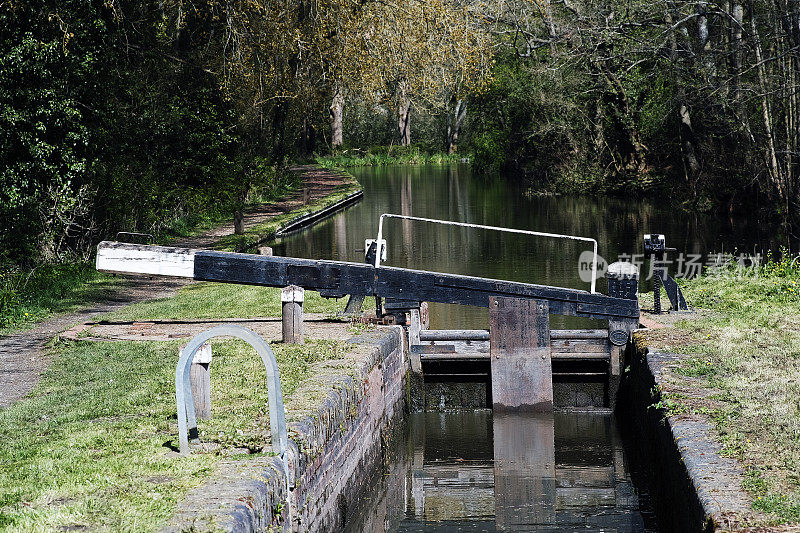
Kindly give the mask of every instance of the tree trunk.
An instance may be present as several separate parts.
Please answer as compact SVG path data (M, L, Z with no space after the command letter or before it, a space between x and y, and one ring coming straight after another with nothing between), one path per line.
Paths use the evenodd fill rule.
M398 122L399 144L403 146L409 146L411 143L410 118L411 103L409 98L406 93L405 86L401 86L398 99Z
M627 94L623 85L617 76L609 69L600 64L600 70L607 82L612 92L617 98L619 102L619 110L622 122L628 135L628 140L634 152L627 154L619 153L623 157L627 156L626 170L635 172L639 174L644 174L647 170L647 147L645 146L640 133L636 127L635 122Z
M767 152L766 156L769 175L779 202L788 206L788 200L776 151L773 124L768 97L767 77L765 64L763 60L763 56L760 38L758 31L753 3L751 1L749 6L751 13L751 27L753 35L760 92L762 115L767 141ZM784 212L784 217L788 214Z
M457 152L458 146L458 139L461 127L466 115L467 106L465 101L461 99L458 99L455 104L455 108L452 114L449 118L448 131L448 153L453 154Z
M740 81L742 68L742 44L743 22L743 8L740 2L736 1L733 6L732 13L733 23L732 36L734 56L734 76L735 98L737 113L742 114L742 109L741 102L742 98Z
M331 147L335 149L343 145L343 114L344 98L340 87L337 83L333 96L331 105L329 109L329 114L331 126Z
M676 28L670 31L670 54L673 64L676 69L675 75L677 88L676 95L676 101L680 122L678 131L681 145L682 158L685 180L690 190L693 199L697 199L697 187L700 175L701 167L696 148L696 142L692 125L690 108L687 103L680 69L676 35L675 31L685 31L685 28ZM671 10L676 8L670 3L665 16L665 20L669 28L673 25L673 18Z

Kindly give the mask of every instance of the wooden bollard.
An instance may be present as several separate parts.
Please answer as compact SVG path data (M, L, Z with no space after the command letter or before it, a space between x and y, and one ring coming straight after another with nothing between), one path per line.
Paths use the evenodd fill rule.
M304 289L295 285L291 285L281 289L282 315L282 339L284 343L293 344L303 343L303 311Z
M238 210L234 212L234 234L239 235L244 234L244 215L242 211Z
M210 344L203 344L196 352L193 359L190 370L190 381L191 385L196 417L199 419L208 419L211 415L211 395L210 372L210 366L212 359L212 350Z

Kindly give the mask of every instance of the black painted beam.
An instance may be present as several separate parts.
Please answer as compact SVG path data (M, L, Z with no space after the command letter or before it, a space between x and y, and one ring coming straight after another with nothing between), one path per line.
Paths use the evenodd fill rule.
M549 302L550 313L603 319L616 318L639 318L638 302L573 289L389 267L375 268L369 264L203 251L198 251L194 256L194 278L199 280L280 287L292 284L320 292L326 296L340 297L346 295L375 296L420 302L424 301L488 307L490 297L511 297L542 300Z

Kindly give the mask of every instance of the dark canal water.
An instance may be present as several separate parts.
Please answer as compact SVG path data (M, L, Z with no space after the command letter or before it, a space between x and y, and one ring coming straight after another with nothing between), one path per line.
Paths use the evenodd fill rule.
M523 531L528 530L657 531L646 492L632 482L645 467L630 461L616 420L608 412L563 413L547 416L493 416L490 410L416 413L400 423L404 429L391 441L385 462L356 509L348 509L348 531ZM353 172L365 190L362 202L309 229L288 237L274 247L277 255L323 259L363 261L364 239L376 237L380 214L391 213L597 238L600 255L612 262L621 254L641 254L643 233L665 233L668 244L687 254L699 254L703 264L711 252L755 251L775 247L770 232L752 221L702 218L642 200L560 196L533 196L514 184L472 176L467 166L358 168ZM388 265L584 289L590 286L579 278L578 257L590 247L582 243L388 219L383 232L388 244ZM487 328L489 323L486 309L430 304L431 328ZM551 328L606 327L587 319L551 316ZM598 290L607 290L600 280Z
M618 431L610 415L591 413L565 413L526 415L493 415L490 410L474 411L412 413L388 452L385 466L370 482L371 490L351 514L346 533L369 532L554 531L655 531L654 519L640 503L640 497L631 480L631 472Z
M759 243L758 250L775 246L769 239L775 234L753 221L695 217L683 211L640 200L579 196L531 196L523 188L502 180L489 180L472 175L468 166L426 166L361 168L352 171L364 188L364 198L360 203L309 229L286 238L274 248L276 254L296 257L363 261L364 239L376 237L381 213L391 213L590 237L598 241L600 255L612 262L621 254L642 254L642 234L653 232L665 233L668 244L687 254L701 254L700 262L704 263L709 252L754 251L753 243ZM388 251L387 265L583 289L590 289L579 277L578 262L581 252L591 248L586 243L388 219L384 228ZM485 309L431 304L431 328L465 327L488 328L488 314ZM582 319L552 316L552 328L591 327L591 323ZM598 290L605 292L603 278L598 281ZM644 266L643 277L647 277L648 264ZM677 262L670 271L675 275Z

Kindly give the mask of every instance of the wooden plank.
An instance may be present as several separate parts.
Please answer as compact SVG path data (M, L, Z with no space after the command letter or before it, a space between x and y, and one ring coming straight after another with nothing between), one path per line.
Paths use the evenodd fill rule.
M451 345L445 345L441 344L437 345L429 345L421 344L419 345L414 345L410 347L411 352L417 354L455 354L455 346Z
M579 330L571 329L565 329L563 330L551 330L551 339L596 339L608 339L608 331L603 329L583 329Z
M452 340L469 341L489 341L489 330L428 330L420 334L421 341L437 341L441 340L448 341ZM563 343L573 341L593 342L597 344L603 344L608 338L608 330L551 330L551 340L553 345L559 342Z
M600 294L592 294L586 291L498 280L389 267L382 267L377 270L376 294L383 296L396 296L400 294L403 299L480 306L486 307L490 296L519 297L546 300L550 303L550 312L555 314L589 316L602 319L610 316L639 317L638 303L636 301L613 298Z
M553 399L548 302L515 298L491 297L489 309L492 393L495 411L552 411Z
M211 415L211 396L210 365L212 361L212 348L210 344L202 344L195 354L190 369L190 382L195 410L195 414L198 419L208 419ZM181 346L181 352L186 346Z
M104 242L99 245L96 260L96 269L99 271L128 274L147 274L163 276L186 277L192 278L194 274L194 258L196 251L191 249L157 246L146 246L133 244L110 242Z
M420 341L489 341L489 330L427 330L420 332Z
M422 374L422 369L420 355L415 349L420 345L420 334L422 326L421 322L420 309L411 309L410 314L410 323L408 329L408 340L410 356L411 370L418 374Z
M309 290L325 290L328 296L362 295L367 296L374 294L374 267L361 263L349 263L333 261L320 261L282 257L273 257L231 253L202 251L195 254L195 265L194 276L197 280L281 287L293 284Z
M618 318L636 319L639 315L638 302L572 289L390 267L375 268L369 264L265 256L103 242L98 247L97 270L191 277L198 280L281 287L294 284L310 290L324 291L327 296L367 295L419 302L427 301L487 307L491 297L510 297L548 301L550 313L603 319Z
M578 341L551 341L551 347L553 351L575 353L608 351L609 347L609 343L605 341L600 343L596 342Z
M463 352L458 350L453 352L447 351L438 352L436 351L420 351L422 361L456 361L479 360L488 360L491 358L489 353L477 351ZM551 360L571 361L598 360L609 360L610 356L608 352L580 353L551 352Z
M341 316L350 317L360 316L363 303L365 298L364 295L350 295L346 304L344 311L341 312Z

